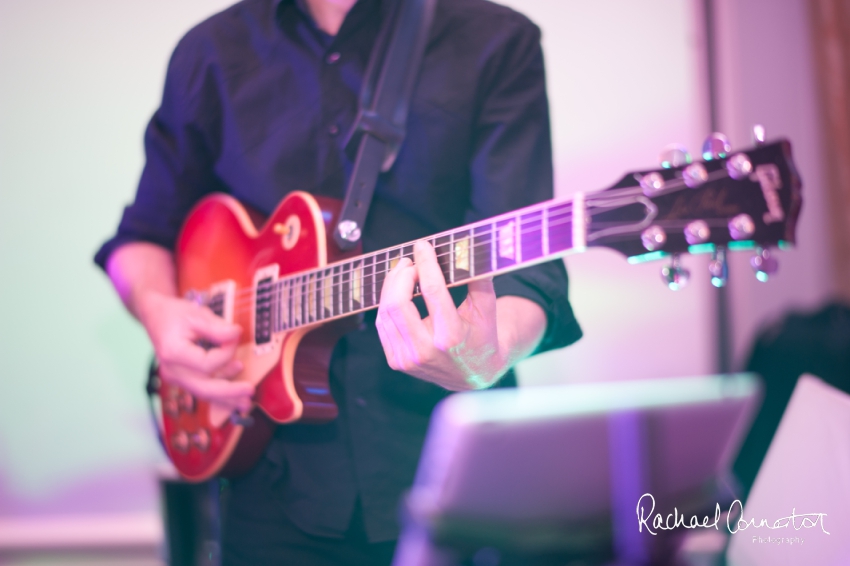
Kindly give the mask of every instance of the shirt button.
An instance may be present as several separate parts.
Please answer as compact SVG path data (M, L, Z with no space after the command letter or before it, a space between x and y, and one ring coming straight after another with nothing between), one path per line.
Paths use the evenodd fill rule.
M336 136L339 132L339 128L336 124L332 124L328 129L328 133L332 136Z
M368 404L367 403L362 397L357 397L355 400L358 405L362 407L364 407Z
M326 63L330 65L334 64L338 62L341 56L339 52L334 52L329 54L326 58Z

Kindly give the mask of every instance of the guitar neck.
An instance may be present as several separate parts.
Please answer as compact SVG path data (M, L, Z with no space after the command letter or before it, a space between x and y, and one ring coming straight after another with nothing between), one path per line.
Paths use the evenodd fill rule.
M494 276L560 256L572 251L582 251L586 245L585 204L584 195L580 193L571 199L545 202L444 232L425 239L434 247L440 268L449 287L458 286L475 279ZM268 326L276 332L328 321L375 308L380 304L382 285L387 274L403 256L413 260L413 241L315 269L297 273L274 280L270 277L257 282L256 299L258 316L268 317Z

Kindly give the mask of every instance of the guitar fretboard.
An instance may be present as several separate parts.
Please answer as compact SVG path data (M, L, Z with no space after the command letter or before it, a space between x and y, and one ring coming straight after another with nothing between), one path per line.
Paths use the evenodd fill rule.
M576 247L583 247L583 226L577 231L573 221L573 209L580 210L584 218L583 200L575 199L571 202L550 201L445 232L425 239L434 247L440 267L448 286L456 286L477 278L497 275L560 255ZM382 287L387 274L404 256L413 260L413 243L411 242L316 269L276 279L269 277L257 281L255 311L255 338L258 344L270 341L273 333L322 322L375 308L380 304Z

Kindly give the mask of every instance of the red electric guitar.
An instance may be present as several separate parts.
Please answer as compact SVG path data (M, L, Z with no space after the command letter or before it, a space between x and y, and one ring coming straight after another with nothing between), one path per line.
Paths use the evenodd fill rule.
M189 215L176 245L179 291L246 329L236 355L246 366L238 378L257 385L251 416L243 417L155 378L154 387L160 397L162 438L170 459L186 479L200 481L216 474L236 475L250 468L262 452L277 423L329 421L338 413L327 382L330 354L338 337L351 329L354 314L378 307L384 276L402 256L412 257L412 242L363 255L339 252L330 236L340 202L293 191L265 222L228 195L216 194L203 199ZM801 206L800 181L791 159L790 142L780 141L726 156L723 152L705 161L627 174L616 185L597 193L575 195L571 200L553 200L431 236L448 286L454 286L595 246L614 248L634 261L673 255L674 263L663 271L670 287L680 284L677 253L714 253L718 259L711 264L715 284L725 283L725 250L758 249L754 261L764 278L772 262L767 247L795 243L795 224Z

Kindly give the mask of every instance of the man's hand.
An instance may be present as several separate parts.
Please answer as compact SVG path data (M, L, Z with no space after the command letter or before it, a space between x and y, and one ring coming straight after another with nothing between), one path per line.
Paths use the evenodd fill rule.
M139 317L151 340L158 360L160 378L179 386L201 399L210 400L244 412L249 411L254 388L250 383L229 381L243 370L243 363L234 358L242 330L239 326L228 322L217 316L207 307L179 298L153 293L147 295L138 307ZM201 345L213 344L213 348Z
M546 315L537 304L527 299L509 296L496 299L491 279L469 282L467 299L456 309L448 290L433 248L427 242L421 241L414 245L414 263L404 257L389 273L384 281L376 325L390 367L451 390L479 389L491 386L518 361L532 352L542 338L546 327ZM423 321L412 301L414 286L418 283L429 313Z
M199 398L213 401L244 412L250 409L254 387L250 383L229 381L242 370L242 363L234 358L242 328L223 320L206 307L177 297L173 257L171 252L153 244L141 243L129 243L115 250L110 257L107 269L114 286L128 309L144 326L153 345L159 364L160 376L166 381L180 386ZM213 344L210 349L200 344Z

